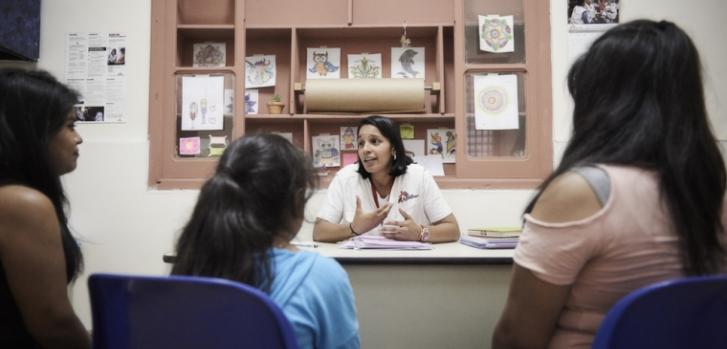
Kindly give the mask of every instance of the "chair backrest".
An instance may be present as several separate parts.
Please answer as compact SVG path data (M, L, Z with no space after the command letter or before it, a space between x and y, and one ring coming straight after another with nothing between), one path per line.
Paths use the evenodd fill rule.
M719 348L727 348L727 275L691 277L661 282L636 290L617 302L607 314L595 337L593 349L617 348L621 349L638 348L698 348L702 349Z
M92 310L94 349L164 348L298 348L291 325L278 306L272 302L268 296L256 289L243 284L223 279L182 276L145 276L94 274L88 280Z

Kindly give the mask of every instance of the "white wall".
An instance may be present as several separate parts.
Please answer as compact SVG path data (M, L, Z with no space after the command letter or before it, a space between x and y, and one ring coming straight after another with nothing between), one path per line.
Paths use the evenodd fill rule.
M184 223L197 195L196 191L156 191L147 189L148 155L148 96L150 25L150 0L47 0L42 3L41 44L39 66L62 78L65 51L63 34L74 31L120 32L128 34L127 57L128 81L127 92L127 123L107 125L80 125L79 130L84 138L78 170L63 179L72 205L71 224L80 235L86 260L86 271L73 288L73 302L83 321L90 327L90 312L86 287L86 275L98 271L158 274L168 273L168 268L161 260L162 254L172 250L175 236ZM664 18L675 21L689 32L700 49L704 65L709 109L715 129L724 145L727 140L727 119L724 108L727 89L727 46L723 43L727 34L727 26L721 24L727 5L721 0L700 1L698 5L682 0L622 0L623 20L644 17L655 19ZM519 214L532 192L527 190L447 190L444 194L452 206L462 226L489 224L513 224L519 222ZM571 105L565 87L564 78L568 68L566 9L567 0L551 0L553 79L554 150L558 159L570 132L569 116ZM303 235L310 235L310 225L305 225ZM319 194L310 205L317 206L321 198Z

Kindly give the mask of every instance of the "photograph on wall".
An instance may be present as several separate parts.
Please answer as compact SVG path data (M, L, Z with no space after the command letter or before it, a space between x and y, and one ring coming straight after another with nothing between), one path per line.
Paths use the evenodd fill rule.
M491 74L485 75L474 75L474 82L473 103L475 111L475 125L477 130L496 130L519 129L517 83L517 76L513 74L505 74L503 75Z
M488 52L497 53L514 52L514 37L513 16L486 15L488 16L479 15L479 46L480 50Z
M348 126L346 127L340 127L341 150L345 151L348 150L357 150L357 127L353 126Z
M182 79L182 117L181 130L223 130L224 92L224 76L184 76Z
M259 104L259 93L257 89L246 89L245 92L244 104L245 108L245 114L249 115L253 115L258 114Z
M438 128L440 129L427 129L427 155L441 155L443 163L455 163L456 147L456 134L454 129Z
M568 0L567 16L570 27L570 31L605 31L618 24L620 15L620 0Z
M391 78L399 78L412 79L416 78L421 79L425 78L425 47L391 47Z
M336 79L340 78L340 48L329 48L324 47L320 48L307 48L306 79Z
M361 54L348 54L348 79L382 79L382 55L378 53L376 54L363 53Z
M183 137L179 139L179 155L199 155L201 151L200 147L201 141L200 137Z
M245 58L245 66L246 88L268 87L275 86L276 78L276 55L256 55Z
M90 122L103 122L105 118L105 107L103 106L86 106L85 109L86 112L85 115L86 118L85 121Z
M226 63L226 44L223 42L206 42L202 43L197 43L193 44L193 67L223 67Z
M337 167L341 165L340 156L340 140L338 135L329 135L326 134L322 135L312 136L313 167Z

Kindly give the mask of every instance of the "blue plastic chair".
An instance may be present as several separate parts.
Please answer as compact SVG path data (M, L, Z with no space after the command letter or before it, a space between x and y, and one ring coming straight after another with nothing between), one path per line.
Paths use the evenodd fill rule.
M220 348L297 348L297 342L291 325L277 305L273 303L267 295L247 285L222 279L184 276L144 276L95 274L90 276L88 283L92 310L94 348L101 349L158 348Z
M596 335L593 346L594 349L616 348L620 349L639 348L653 348L666 349L677 348L722 349L727 348L727 274L718 276L690 277L657 283L634 291L617 302L607 314Z

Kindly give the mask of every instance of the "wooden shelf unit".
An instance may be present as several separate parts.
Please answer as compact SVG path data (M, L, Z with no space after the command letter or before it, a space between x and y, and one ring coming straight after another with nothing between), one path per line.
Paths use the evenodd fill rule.
M398 122L415 125L415 139L425 139L429 128L454 128L457 133L457 164L444 164L446 176L435 178L442 188L532 188L552 170L549 31L548 14L549 1L535 0L508 1L504 0L318 0L156 0L152 2L152 21L149 130L150 134L150 164L149 185L159 188L197 188L213 171L217 158L206 156L178 156L178 137L200 135L205 148L208 136L225 136L229 142L247 133L264 132L288 132L293 134L293 143L311 154L311 137L320 134L338 134L340 126L355 126L365 114L335 113L304 113L305 94L295 88L306 84L306 49L310 47L333 47L341 49L341 79L347 79L347 54L381 53L383 77L390 77L391 48L399 46L404 25L413 47L425 47L425 86L438 86L436 91L426 91L426 112L419 114L385 114ZM232 112L225 115L224 131L180 131L180 78L193 75L222 75L234 98ZM493 73L518 74L521 129L507 132L475 130L473 125L472 76ZM477 50L477 15L494 14L514 14L516 52L511 54L488 54ZM259 54L276 55L277 74L275 87L258 88L258 114L246 115L244 111L245 81L245 57ZM224 67L193 67L193 44L202 42L225 42L226 62ZM285 103L283 114L267 114L266 104L276 93ZM328 175L321 177L321 186L325 188L339 168L328 168Z

